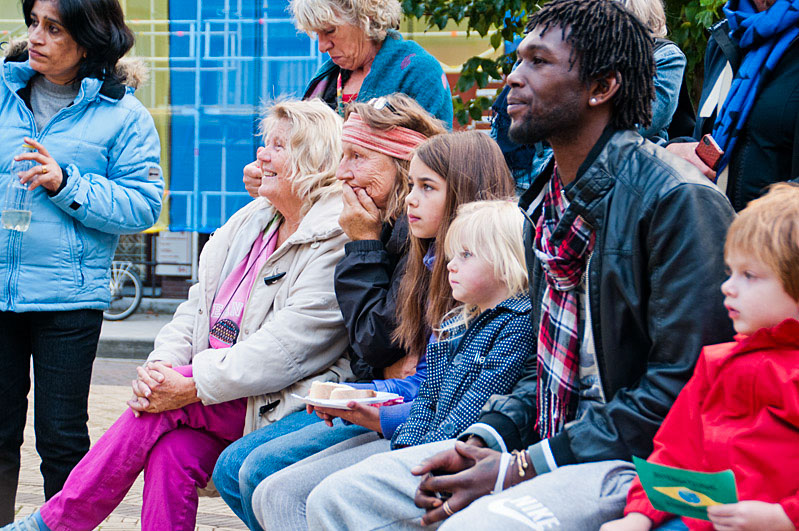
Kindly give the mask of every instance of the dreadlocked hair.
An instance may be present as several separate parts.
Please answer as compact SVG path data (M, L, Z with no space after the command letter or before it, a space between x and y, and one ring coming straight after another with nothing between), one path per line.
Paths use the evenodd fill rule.
M561 27L563 40L572 46L570 61L571 67L579 59L579 79L586 84L615 71L620 87L613 99L613 114L610 125L618 129L633 129L639 126L646 127L651 124L651 105L655 98L653 44L649 29L618 2L610 0L556 0L547 4L529 18L526 31L538 28L543 36L550 28Z

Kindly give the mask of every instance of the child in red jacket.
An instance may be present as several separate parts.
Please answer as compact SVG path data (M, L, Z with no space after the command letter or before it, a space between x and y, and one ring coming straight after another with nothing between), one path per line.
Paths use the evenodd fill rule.
M654 439L654 450L648 461L665 465L707 472L732 469L735 475L740 503L707 507L710 522L686 517L674 521L674 515L653 509L637 477L630 488L624 518L605 524L600 531L648 530L668 522L666 529L781 531L799 528L799 320L799 186L785 183L773 187L767 195L750 203L730 226L725 247L725 259L731 274L722 285L725 306L738 334L734 342L704 347L692 378L678 397Z

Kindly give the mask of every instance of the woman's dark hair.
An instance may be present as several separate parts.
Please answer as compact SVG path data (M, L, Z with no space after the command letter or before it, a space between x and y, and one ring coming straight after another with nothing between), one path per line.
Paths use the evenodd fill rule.
M133 33L125 23L123 12L118 0L50 0L54 1L64 28L76 42L87 54L80 64L76 82L88 77L121 81L116 74L115 68L118 61L132 48L135 39ZM27 26L32 25L31 12L36 0L22 0L24 19Z
M487 134L477 131L469 131L437 135L427 140L417 148L415 155L420 161L446 181L446 192L444 214L435 238L423 240L409 234L410 246L405 273L401 281L397 301L397 327L393 336L409 354L422 355L428 342L427 331L439 327L445 314L456 306L447 278L447 262L443 248L446 234L459 206L465 203L487 199L506 199L514 196L515 184L500 148ZM435 259L432 271L428 271L422 259L434 243L439 242L435 250Z

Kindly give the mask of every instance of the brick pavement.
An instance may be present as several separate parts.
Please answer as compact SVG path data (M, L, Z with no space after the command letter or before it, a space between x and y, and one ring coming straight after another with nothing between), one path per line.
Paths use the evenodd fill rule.
M103 434L125 409L125 402L130 396L129 381L135 376L135 367L141 361L132 360L98 359L95 363L89 400L89 430L93 443ZM35 442L33 428L33 408L29 405L28 420L25 432L25 442L22 449L22 467L16 503L18 517L23 517L31 513L44 502L42 480L39 470L40 461L35 451ZM245 525L233 514L220 498L200 498L196 530L208 531L217 530L221 531L246 529ZM105 531L140 529L141 498L143 483L141 475L121 504L98 528ZM32 393L29 397L29 403L34 399ZM169 529L166 522L163 529Z

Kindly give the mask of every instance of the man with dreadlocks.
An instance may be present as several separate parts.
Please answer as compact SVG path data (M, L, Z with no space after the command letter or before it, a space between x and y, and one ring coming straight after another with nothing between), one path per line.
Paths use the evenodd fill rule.
M648 456L658 427L693 370L701 346L731 339L733 332L723 308L720 288L724 275L722 244L733 213L728 201L695 167L644 139L635 131L637 124L648 125L654 96L652 44L647 28L617 2L606 0L566 0L550 2L530 18L527 35L517 50L522 63L508 78L511 139L528 145L545 139L553 148L554 160L520 200L531 220L526 229L533 325L537 332L537 356L527 362L525 375L510 395L492 397L477 423L464 432L465 442L432 443L376 456L327 478L310 495L307 506L310 529L407 529L446 520L442 529L596 529L605 521L620 517L633 473L632 456Z

